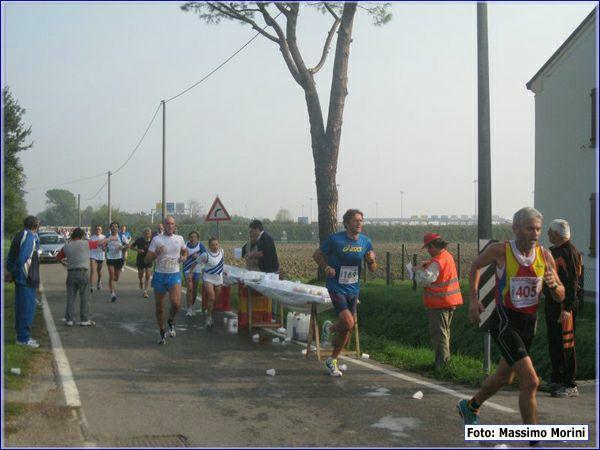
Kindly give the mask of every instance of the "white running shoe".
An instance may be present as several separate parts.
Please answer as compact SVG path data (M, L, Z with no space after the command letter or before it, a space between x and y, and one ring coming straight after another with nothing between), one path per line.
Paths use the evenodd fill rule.
M31 348L39 348L40 345L39 344L36 340L32 339L29 339L27 342L23 342L17 341L16 344L21 346L25 346Z
M344 374L339 370L338 365L337 359L331 358L333 357L328 357L325 362L326 367L329 372L330 376L335 377L340 377Z
M192 308L188 308L186 313L186 317L190 318L194 316L194 312Z
M65 321L65 325L71 327L75 324L74 323L73 321Z
M170 337L175 337L176 335L176 333L173 321L172 320L168 320L167 324L168 328L168 333Z
M206 320L206 324L205 324L207 328L212 328L213 326L213 321L212 317L208 316Z
M91 320L87 320L87 321L80 322L80 324L78 325L86 327L87 326L94 326L95 324L95 322Z

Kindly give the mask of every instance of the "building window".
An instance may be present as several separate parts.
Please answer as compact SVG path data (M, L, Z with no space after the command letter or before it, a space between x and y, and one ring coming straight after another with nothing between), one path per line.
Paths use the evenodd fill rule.
M590 220L590 236L589 257L596 257L596 193L592 193L590 197L590 209L591 213Z
M596 144L596 92L596 88L592 88L590 96L591 96L591 131L590 146L595 148Z

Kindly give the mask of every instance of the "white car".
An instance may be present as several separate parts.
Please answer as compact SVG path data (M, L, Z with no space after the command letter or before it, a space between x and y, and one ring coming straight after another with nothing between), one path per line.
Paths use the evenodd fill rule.
M56 262L58 254L65 244L65 240L62 236L55 232L39 232L38 235L40 242L40 251L39 256L40 262L44 262L49 261Z

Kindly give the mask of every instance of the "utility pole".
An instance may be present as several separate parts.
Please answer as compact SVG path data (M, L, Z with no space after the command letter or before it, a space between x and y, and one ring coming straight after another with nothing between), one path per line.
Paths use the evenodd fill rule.
M80 198L80 194L77 194L77 201L78 219L78 225L80 228L82 224L81 221L81 211Z
M109 170L108 175L108 222L109 226L112 221L111 208L111 173Z
M401 217L399 218L403 219L403 197L404 191L400 191L401 197Z
M478 247L480 252L492 237L491 174L490 135L489 72L488 39L487 12L487 3L477 3L477 44L478 66L478 194ZM491 362L490 333L487 331L484 338L484 373L490 373Z
M312 225L313 217L313 199L312 197L308 200L310 200L310 222Z
M166 104L164 100L162 100L163 119L162 130L162 221L164 222L166 215Z

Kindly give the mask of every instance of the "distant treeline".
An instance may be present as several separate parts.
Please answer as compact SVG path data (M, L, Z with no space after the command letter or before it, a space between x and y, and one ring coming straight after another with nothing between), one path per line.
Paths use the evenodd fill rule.
M434 232L441 234L444 239L449 242L477 242L477 225L450 225L446 226L404 225L385 226L381 225L369 225L364 227L364 233L374 241L381 242L421 242L425 233ZM288 242L318 242L318 231L317 224L307 225L291 223L281 223L264 221L265 230L277 241L281 242L285 236ZM225 222L219 223L219 235L222 241L244 241L248 239L248 230L249 220L240 219L229 223ZM217 227L215 223L202 222L188 218L182 218L177 221L178 233L186 237L190 231L197 230L200 234L201 240L206 241L209 237L217 235ZM493 226L493 238L499 240L511 239L512 233L510 224ZM143 227L151 225L146 223L128 223L129 229L133 235L140 235Z

